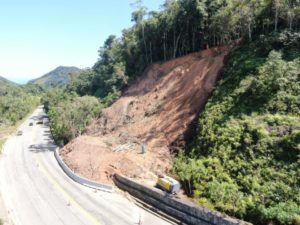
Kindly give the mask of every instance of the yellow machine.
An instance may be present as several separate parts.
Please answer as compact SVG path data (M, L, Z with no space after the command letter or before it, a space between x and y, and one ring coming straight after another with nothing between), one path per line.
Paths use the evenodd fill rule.
M180 183L176 180L170 177L166 176L160 176L157 181L156 186L168 192L173 194L177 193L180 189Z

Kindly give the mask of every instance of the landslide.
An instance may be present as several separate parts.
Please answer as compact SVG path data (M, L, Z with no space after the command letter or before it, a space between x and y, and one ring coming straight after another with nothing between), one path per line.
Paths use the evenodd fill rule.
M92 122L86 129L86 133L72 141L62 149L61 155L67 164L77 173L85 177L101 182L112 183L111 178L112 174L117 172L133 178L148 180L154 179L157 174L166 173L172 166L172 146L182 142L198 114L202 110L213 90L219 74L224 65L224 60L231 48L230 46L209 49L162 63L153 64L145 71L143 76L126 89L120 98L108 108L103 110L100 117Z

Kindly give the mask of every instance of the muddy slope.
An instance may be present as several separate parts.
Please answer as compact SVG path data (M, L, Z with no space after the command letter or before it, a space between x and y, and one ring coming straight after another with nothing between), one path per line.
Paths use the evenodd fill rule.
M75 139L64 148L61 155L69 166L83 176L102 182L111 183L111 175L117 171L134 178L149 179L154 179L156 174L164 173L170 169L172 161L172 156L169 145L180 142L189 128L192 122L203 108L213 90L218 76L224 65L224 60L231 47L209 49L160 64L154 64L148 68L143 76L128 88L112 106L104 110L101 117L90 124L84 135Z

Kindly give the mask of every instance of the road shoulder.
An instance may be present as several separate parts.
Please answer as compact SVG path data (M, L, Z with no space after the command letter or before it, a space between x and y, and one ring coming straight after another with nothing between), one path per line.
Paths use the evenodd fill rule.
M2 225L13 225L13 224L8 218L8 212L4 204L3 199L1 193L0 194L0 222L1 220L0 225L4 224Z

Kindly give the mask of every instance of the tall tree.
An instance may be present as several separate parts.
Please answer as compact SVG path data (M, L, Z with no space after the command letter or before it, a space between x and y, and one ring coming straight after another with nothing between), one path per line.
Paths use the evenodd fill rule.
M145 37L145 29L144 18L147 14L147 9L143 4L142 0L137 0L136 2L132 4L136 9L132 14L132 21L136 23L136 25L142 32L142 37L144 45L145 51L145 55L147 64L149 64L149 60L148 55L147 45Z

